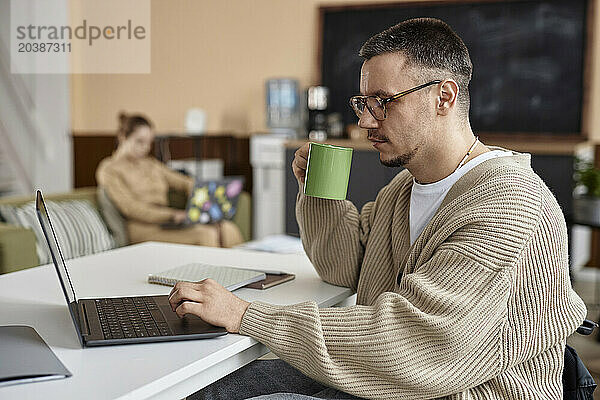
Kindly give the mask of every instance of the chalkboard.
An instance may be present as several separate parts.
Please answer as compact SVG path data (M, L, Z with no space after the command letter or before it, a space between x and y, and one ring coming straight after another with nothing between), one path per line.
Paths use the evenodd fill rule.
M411 3L372 7L322 7L321 84L330 88L330 111L342 113L344 125L356 123L357 118L348 106L349 97L359 92L360 67L363 61L358 55L359 48L371 36L403 20L418 17L435 17L447 22L459 35L468 47L473 64L473 76L470 87L471 103L470 120L474 131L481 133L567 135L582 135L581 131L588 0L546 0L542 1L513 1L470 3Z

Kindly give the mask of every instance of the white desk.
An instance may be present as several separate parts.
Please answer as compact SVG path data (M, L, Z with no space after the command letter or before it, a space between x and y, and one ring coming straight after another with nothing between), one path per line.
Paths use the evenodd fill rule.
M32 325L73 374L72 378L0 388L0 399L180 399L215 381L267 353L267 348L250 337L231 334L214 339L114 346L81 349L53 265L48 265L0 276L0 325ZM278 304L292 304L312 299L322 307L332 306L342 302L354 293L349 289L328 284L319 279L306 255L281 255L234 249L223 249L149 242L78 259L66 261L78 298L93 297L168 294L171 288L146 283L147 274L191 262L203 262L226 265L279 269L296 274L296 280L265 290L239 289L234 293L247 301L258 300Z

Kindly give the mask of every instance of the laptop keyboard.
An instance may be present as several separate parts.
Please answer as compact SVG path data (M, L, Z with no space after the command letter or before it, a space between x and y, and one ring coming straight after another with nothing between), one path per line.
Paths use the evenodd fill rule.
M105 340L106 339L140 338L144 337L167 336L171 333L165 320L157 305L152 297L128 297L126 298L114 298L96 299L95 302Z

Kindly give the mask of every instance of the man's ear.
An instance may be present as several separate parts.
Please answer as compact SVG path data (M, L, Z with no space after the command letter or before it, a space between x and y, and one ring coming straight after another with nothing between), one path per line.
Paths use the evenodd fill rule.
M450 111L456 104L459 92L459 86L455 81L451 79L443 80L439 86L439 90L437 100L437 105L436 110L438 115L448 115Z

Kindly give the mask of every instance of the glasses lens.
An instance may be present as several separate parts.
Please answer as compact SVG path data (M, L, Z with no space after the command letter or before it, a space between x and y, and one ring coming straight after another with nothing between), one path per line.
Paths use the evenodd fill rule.
M375 97L368 97L366 103L367 108L368 108L371 113L376 119L381 121L385 119L385 112L383 104Z
M359 119L361 117L365 107L365 99L361 97L352 97L350 100L350 105Z

